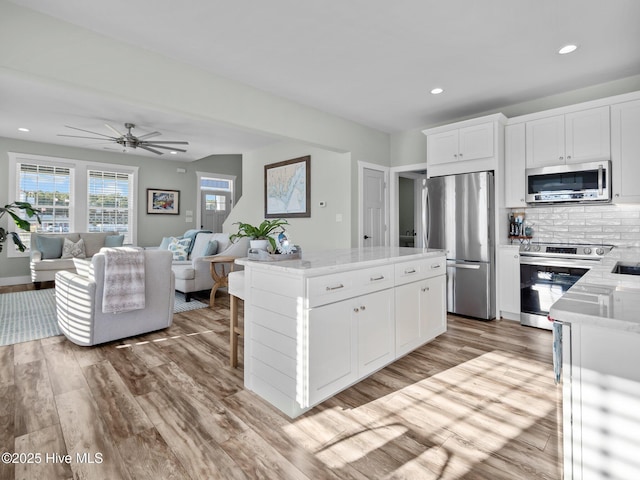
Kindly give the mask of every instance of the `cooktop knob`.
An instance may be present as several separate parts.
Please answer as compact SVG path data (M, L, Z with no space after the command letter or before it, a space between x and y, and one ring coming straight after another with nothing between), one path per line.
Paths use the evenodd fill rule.
M538 245L534 245L533 248L533 249L535 252L539 252L541 249L542 248Z
M585 247L584 250L584 254L586 255L590 255L592 253L592 249L588 247Z
M529 251L531 247L529 244L527 244L523 246L523 250L525 251Z
M596 254L599 255L604 255L605 252L604 249L599 247L599 248L596 249Z

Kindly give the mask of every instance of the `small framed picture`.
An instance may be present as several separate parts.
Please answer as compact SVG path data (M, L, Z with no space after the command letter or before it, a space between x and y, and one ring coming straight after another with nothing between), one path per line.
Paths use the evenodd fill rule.
M179 211L180 191L175 190L155 189L147 189L147 214L169 214L178 215Z

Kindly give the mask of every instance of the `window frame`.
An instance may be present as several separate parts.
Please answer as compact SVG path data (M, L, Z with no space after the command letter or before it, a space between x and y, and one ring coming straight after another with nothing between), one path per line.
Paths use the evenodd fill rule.
M138 179L139 167L66 158L43 155L13 152L8 152L9 159L8 192L8 202L18 201L19 188L19 164L29 164L55 166L69 168L71 177L70 194L74 200L69 212L69 232L88 231L89 225L89 170L107 171L132 175L130 182L131 192L130 191L129 221L131 226L130 239L132 244L137 245ZM30 256L30 251L20 252L13 248L6 248L7 257L26 257ZM14 222L9 222L7 231L17 231Z

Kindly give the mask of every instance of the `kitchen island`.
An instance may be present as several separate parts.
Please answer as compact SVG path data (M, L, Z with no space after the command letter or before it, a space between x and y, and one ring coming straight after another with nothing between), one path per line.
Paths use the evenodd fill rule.
M560 299L550 308L550 317L562 323L563 430L564 446L564 476L566 480L611 478L616 479L640 478L640 318L640 276L615 273L618 265L634 266L640 262L640 248L615 248L586 274Z
M244 347L244 371L245 387L259 395L290 417L294 418L342 390L354 384L446 331L446 259L442 250L395 247L373 247L312 253L304 253L301 259L280 261L235 260L245 268Z

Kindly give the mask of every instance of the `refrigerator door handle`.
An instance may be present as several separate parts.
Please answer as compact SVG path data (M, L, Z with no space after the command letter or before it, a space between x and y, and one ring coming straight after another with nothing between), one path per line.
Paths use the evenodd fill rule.
M464 269L469 269L476 270L480 269L480 265L476 264L460 264L456 263L454 264L449 264L448 266L450 267Z
M423 185L422 190L422 234L423 248L428 248L429 239L427 222L428 218L427 212L428 210L428 188L426 185L426 178L421 181Z

